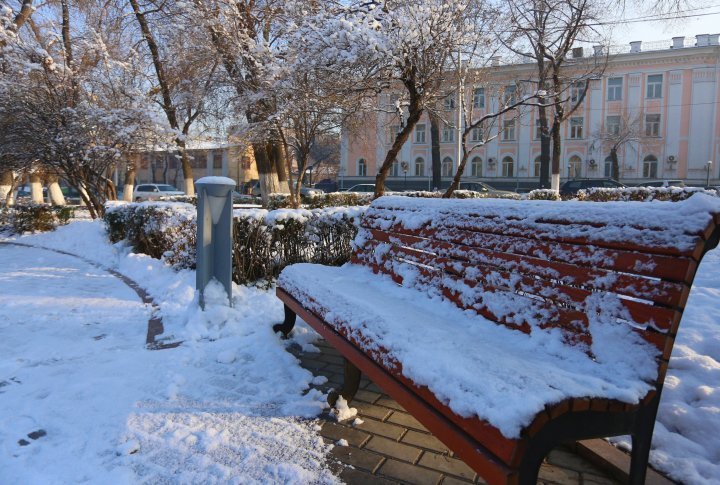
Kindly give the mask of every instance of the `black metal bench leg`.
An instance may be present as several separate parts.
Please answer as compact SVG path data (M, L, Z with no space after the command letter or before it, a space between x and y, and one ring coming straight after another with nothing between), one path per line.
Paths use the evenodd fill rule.
M328 403L332 406L334 406L339 396L342 396L348 403L353 399L359 388L361 377L361 371L347 359L344 359L344 378L343 387L339 392L335 391L330 392L328 396Z
M634 431L631 436L632 440L631 463L629 475L629 483L635 485L641 485L645 483L646 474L649 458L653 433L659 401L656 396L650 404L639 411Z
M294 327L296 320L296 314L286 305L284 305L285 318L283 323L273 325L273 330L275 333L282 332L283 338L287 338Z

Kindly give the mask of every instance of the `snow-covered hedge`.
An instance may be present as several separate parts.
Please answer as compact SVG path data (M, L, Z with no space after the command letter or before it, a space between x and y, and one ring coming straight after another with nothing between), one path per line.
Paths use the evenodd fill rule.
M665 201L682 201L697 193L703 193L714 196L718 195L717 191L696 187L630 187L626 188L591 188L578 191L577 199L583 201L603 202L614 201L642 201L649 202L654 200Z
M4 207L0 208L0 232L8 232L21 234L26 232L47 231L54 230L57 226L67 224L74 213L74 209L67 206L53 206L45 204L34 204L17 204L10 207Z
M336 207L320 209L281 209L269 211L264 209L239 209L234 211L234 270L233 279L238 283L243 284L274 278L286 265L301 262L310 262L331 265L340 265L348 261L352 252L351 243L358 231L357 224L367 207ZM105 219L111 241L127 240L134 250L164 260L176 268L194 268L196 253L196 208L190 204L166 202L144 202L140 203L112 203L107 205Z
M562 199L558 192L550 189L536 189L529 192L524 198L528 200L545 200L558 201L562 200Z

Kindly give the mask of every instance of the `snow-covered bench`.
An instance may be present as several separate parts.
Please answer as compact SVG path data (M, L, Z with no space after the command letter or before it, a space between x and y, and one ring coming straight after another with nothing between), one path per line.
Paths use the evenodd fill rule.
M684 202L568 202L493 200L447 200L386 197L375 200L363 219L352 263L339 268L299 263L283 270L276 291L286 306L286 320L274 329L288 334L298 314L346 357L346 382L341 394L349 401L357 390L360 372L365 373L490 483L535 483L539 467L548 451L560 443L590 438L632 434L631 483L643 483L659 399L672 347L697 267L704 253L719 243L720 199L697 194Z

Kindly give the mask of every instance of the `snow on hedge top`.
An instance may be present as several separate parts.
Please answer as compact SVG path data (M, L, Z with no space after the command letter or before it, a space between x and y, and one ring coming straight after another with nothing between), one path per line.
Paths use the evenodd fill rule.
M714 214L720 213L720 198L697 194L681 202L611 202L599 203L570 201L562 202L539 200L476 199L468 200L440 199L422 199L402 197L382 197L373 202L367 214L381 218L379 222L386 230L398 222L408 229L417 229L426 225L433 227L452 225L494 225L497 219L506 220L511 219L514 226L532 230L537 236L554 239L579 237L598 243L619 243L631 241L636 244L650 246L673 247L681 251L691 250L698 239L694 235L706 229ZM563 225L546 223L553 220L560 220L570 222Z
M228 185L234 187L236 186L236 182L232 179L227 177L217 176L207 176L200 179L195 182L197 184L207 184Z

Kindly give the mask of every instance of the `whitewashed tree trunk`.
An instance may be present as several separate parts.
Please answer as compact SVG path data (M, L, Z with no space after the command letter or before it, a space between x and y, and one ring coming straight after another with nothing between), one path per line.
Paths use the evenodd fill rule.
M48 176L48 194L50 199L50 203L54 205L65 205L66 201L63 194L59 184L57 176Z
M184 191L187 196L191 196L195 195L194 185L194 181L192 177L190 178L185 178L184 181Z
M13 175L12 171L5 171L0 173L0 204L12 205L14 203L13 190L14 175Z
M277 173L271 172L269 173L260 173L259 175L261 195L262 197L263 203L266 207L269 200L269 194L281 193L282 190L279 181Z
M44 203L43 193L42 188L42 182L40 174L34 173L30 175L30 179L31 197L33 203L40 204Z
M551 184L551 190L556 191L554 192L559 192L560 186L560 174L556 173L552 173Z

